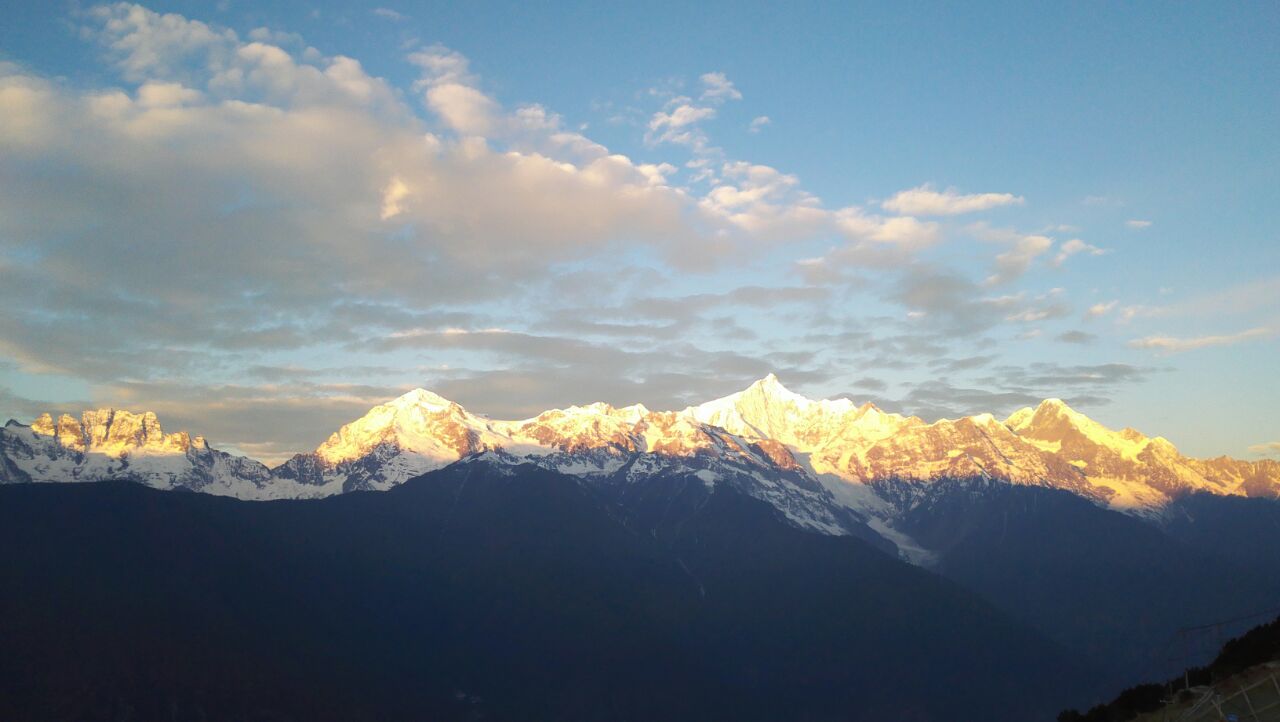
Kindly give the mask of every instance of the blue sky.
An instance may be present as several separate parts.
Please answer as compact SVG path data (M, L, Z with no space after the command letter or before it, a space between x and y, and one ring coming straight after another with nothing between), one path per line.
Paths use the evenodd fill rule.
M731 391L770 370L810 396L846 395L928 418L1011 409L1056 395L1111 426L1132 425L1197 455L1277 453L1280 349L1280 142L1280 10L1274 5L944 4L635 4L629 7L471 3L440 6L229 2L132 5L11 4L0 54L0 415L28 419L38 410L105 404L156 409L163 419L265 459L312 447L337 425L402 389L426 385L477 411L507 417L594 399L671 408Z

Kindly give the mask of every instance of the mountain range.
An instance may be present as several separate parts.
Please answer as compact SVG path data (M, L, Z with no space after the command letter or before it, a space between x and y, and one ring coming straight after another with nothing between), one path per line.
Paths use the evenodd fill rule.
M0 643L0 717L39 720L52 700L65 705L70 719L178 716L215 719L649 719L1045 719L1066 704L1087 706L1131 684L1205 661L1177 646L1178 630L1280 604L1280 464L1183 457L1166 439L1105 427L1054 399L999 420L988 414L932 423L844 400L812 400L790 392L771 374L738 393L674 412L596 404L552 410L518 422L489 419L421 388L375 407L318 446L273 468L213 448L201 437L164 432L154 414L107 410L5 425L0 438L0 546Z
M182 489L251 500L317 498L359 490L385 491L414 477L465 458L483 456L504 463L530 463L607 487L625 486L645 477L683 475L707 485L725 483L773 505L794 525L826 534L853 534L896 549L903 558L927 565L937 553L905 530L904 518L926 501L939 482L993 483L1063 490L1099 506L1162 523L1174 503L1194 494L1271 498L1280 497L1280 461L1186 458L1164 437L1149 437L1131 428L1111 430L1054 398L1015 412L1003 421L987 414L928 422L844 399L812 400L788 390L772 373L738 393L678 411L652 411L639 404L618 408L602 403L551 410L518 422L490 419L420 388L376 407L335 432L313 452L296 455L275 468L214 449L201 437L163 431L155 414L106 409L84 412L80 417L43 415L27 426L11 420L0 432L0 483L132 480L161 490Z

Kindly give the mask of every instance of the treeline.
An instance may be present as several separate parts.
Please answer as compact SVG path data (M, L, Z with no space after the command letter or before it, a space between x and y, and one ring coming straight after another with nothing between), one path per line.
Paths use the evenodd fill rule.
M1190 668L1183 674L1162 684L1148 683L1126 689L1110 702L1098 705L1083 713L1073 709L1065 710L1058 715L1058 722L1125 722L1141 714L1158 710L1173 696L1186 693L1188 684L1192 687L1210 685L1224 680L1249 668L1269 661L1280 660L1280 616L1272 621L1254 628L1243 635L1227 642L1213 661L1207 666Z

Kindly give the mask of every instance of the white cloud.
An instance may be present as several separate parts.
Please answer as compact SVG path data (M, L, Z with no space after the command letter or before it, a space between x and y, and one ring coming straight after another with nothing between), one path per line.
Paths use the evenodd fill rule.
M730 100L741 100L743 96L723 72L708 72L699 77L704 89L700 98L708 102L721 103Z
M1248 447L1248 451L1254 454L1262 456L1280 457L1280 440L1270 442L1252 445Z
M1120 309L1118 323L1126 324L1137 318L1150 317L1157 317L1167 315L1167 309L1163 308L1143 305L1129 305Z
M1144 229L1150 227L1153 221L1147 220L1130 219L1125 222L1125 225L1133 229Z
M678 129L716 116L715 109L688 105L680 105L669 113L657 113L650 122L650 130L659 130L663 128Z
M742 162L727 162L721 168L721 179L700 202L700 206L711 214L724 218L737 227L763 239L780 239L837 234L852 242L891 246L906 251L918 250L934 243L940 237L937 224L905 216L887 217L871 214L852 206L833 210L822 207L819 199L803 190L797 177L765 165ZM827 260L850 260L849 253L838 252Z
M203 98L203 94L197 90L184 87L181 83L148 82L139 87L136 94L138 104L148 108L156 108L179 107L183 105L197 103Z
M131 81L180 79L185 65L193 61L209 67L229 62L228 55L233 54L238 41L234 32L225 28L216 29L202 22L191 20L176 14L160 14L137 5L119 3L94 7L85 13L91 24L87 30L110 51L111 56L126 78Z
M925 184L914 188L901 191L881 204L884 209L898 214L933 216L965 214L1010 205L1020 205L1024 203L1023 197L1007 193L960 194L954 187L939 192L933 188L931 184Z
M464 135L483 137L493 134L496 129L496 118L500 111L498 104L480 91L472 87L458 83L449 82L430 86L425 93L426 104L434 112L453 130Z
M1007 315L1006 320L1015 322L1026 323L1044 320L1050 315L1049 309L1030 308L1008 316ZM1039 330L1035 331L1038 335Z
M421 84L425 85L450 83L467 84L475 82L469 68L469 61L462 54L440 45L434 45L425 49L410 53L407 59L422 70L423 74Z
M745 297L774 298L754 290L711 318L698 309L669 322L650 304L621 320L585 317L600 333L681 340L649 353L621 344L553 343L528 332L543 311L578 298L575 318L619 287L629 255L643 258L645 289L691 267L758 263L784 247L817 256L807 277L847 280L869 268L892 280L916 267L919 255L942 239L941 223L852 205L827 205L789 172L735 159L708 145L701 129L736 92L725 77L708 82L705 99L675 98L650 120L653 142L688 144L693 158L631 160L585 136L585 128L534 102L513 108L486 90L465 56L442 46L418 49L406 59L421 74L410 90L373 76L354 58L330 57L274 32L247 39L227 30L122 4L85 13L88 36L102 43L122 86L87 89L0 65L0 255L0 355L28 370L61 371L112 389L138 377L230 378L265 353L309 357L322 343L326 353L375 354L410 348L437 367L464 353L501 357L503 372L470 373L458 387L487 388L488 379L577 390L585 377L617 386L619 373L663 385L672 398L713 376L727 384L769 371L768 344L737 350L755 332L736 324L737 310L772 314L771 304L750 305ZM899 303L926 334L951 337L979 332L1014 316L1057 318L1057 308L1017 297L985 298L978 284L941 272L904 286ZM833 284L789 311L792 320L837 313L844 300ZM419 344L378 350L364 342L419 328ZM901 338L883 346L923 355L940 352L931 338ZM735 351L705 351L686 341L689 327ZM1011 236L1009 253L1033 259L1045 251L1022 248ZM396 376L360 399L414 379ZM1007 257L1001 263L1013 275L1026 265ZM987 197L950 193L952 205Z
M1105 255L1107 251L1087 243L1079 239L1071 239L1060 245L1058 253L1053 260L1053 265L1058 266L1062 265L1067 259L1074 255L1081 253L1094 256Z
M402 210L400 203L409 195L409 189L399 177L393 177L384 191L380 219L388 220L400 214Z
M1095 318L1105 316L1117 307L1118 301L1113 300L1108 302L1101 302L1093 304L1086 311L1085 318Z
M393 9L383 7L379 7L372 10L372 13L376 16L395 22L400 22L406 20L407 16Z
M682 103L675 106L668 111L657 111L650 119L646 136L646 142L653 144L665 142L692 146L699 148L706 145L706 136L693 126L702 121L716 117L716 109L709 107Z
M924 222L909 216L885 217L864 214L859 208L845 208L836 213L837 225L848 237L864 239L905 248L921 249L938 241L940 233L938 225L932 222Z
M619 249L645 247L671 264L709 267L764 244L830 237L911 251L937 239L938 226L908 217L880 217L853 207L830 209L801 188L798 178L767 166L736 161L708 163L714 182L703 197L673 186L674 164L635 162L563 127L560 117L536 104L510 110L481 90L465 56L439 46L413 52L408 60L423 73L415 88L443 132L420 119L387 82L366 73L358 61L242 40L233 32L125 5L90 12L89 36L101 40L120 72L137 78L138 88L81 90L4 66L0 75L0 179L15 192L0 195L0 259L13 252L14 239L43 250L36 262L0 265L0 296L34 310L0 317L0 353L37 369L63 368L97 378L147 372L144 363L219 365L229 349L298 348L353 332L332 314L335 301L424 313L440 303L496 302L551 274L557 264L611 258ZM691 128L710 111L671 107L662 129Z
M0 265L0 295L7 304L20 297L29 311L0 318L0 352L33 368L75 367L81 373L109 376L148 363L217 363L207 348L304 346L311 332L332 322L328 314L337 299L428 309L434 303L500 299L560 262L594 257L621 242L644 243L666 258L700 257L703 264L738 241L743 232L702 213L693 199L665 183L671 164L636 164L558 126L558 118L531 106L513 114L473 87L465 57L440 48L414 54L442 120L460 136L490 130L496 140L434 135L384 81L368 75L354 59L318 57L310 61L265 42L241 42L234 33L133 7L115 6L86 15L121 72L138 79L137 90L79 88L39 78L8 64L0 68L0 184L16 192L0 194L0 259L16 253L15 243L42 251L28 263ZM197 56L175 50L183 38L201 42ZM394 237L381 221L396 220Z
M762 115L753 119L749 125L748 130L751 133L758 133L761 131L772 122L770 118Z
M1009 249L995 256L995 272L986 278L984 283L989 286L1003 284L1019 278L1028 271L1035 259L1050 250L1054 240L1041 234L1025 234L1009 229L993 228L984 223L976 223L968 227L970 232L980 239L992 242L1006 244Z
M1168 336L1149 336L1128 342L1130 347L1141 349L1150 349L1171 354L1217 346L1232 345L1254 339L1271 337L1277 334L1273 328L1257 327L1233 334L1204 336L1183 338Z

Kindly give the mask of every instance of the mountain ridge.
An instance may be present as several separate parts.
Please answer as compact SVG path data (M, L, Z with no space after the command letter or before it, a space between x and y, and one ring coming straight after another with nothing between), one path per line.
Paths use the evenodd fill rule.
M1102 681L1091 664L957 584L882 554L855 539L807 533L778 521L770 506L726 488L670 482L702 499L667 515L665 502L624 516L578 479L527 464L506 464L490 452L424 475L383 493L343 494L320 500L254 504L196 494L168 494L128 483L0 486L0 539L11 552L0 558L0 583L18 592L0 598L0 646L0 717L45 720L53 704L66 718L299 719L557 719L1038 720L1076 699L1094 697Z
M555 409L521 420L493 420L425 389L415 389L371 409L360 418L343 425L311 453L298 454L274 468L214 449L201 437L163 431L155 414L105 409L54 419L46 413L27 426L12 421L0 431L0 482L91 481L119 477L162 489L184 489L248 499L314 498L360 490L385 491L419 475L480 454L570 474L600 485L628 484L657 474L682 476L708 485L727 483L776 507L795 525L828 534L863 533L868 525L916 562L928 562L928 554L895 529L895 521L923 499L929 486L943 480L970 479L1066 490L1105 508L1155 519L1174 501L1194 493L1274 498L1280 495L1280 462L1185 458L1164 437L1148 437L1133 429L1111 430L1055 398L1018 410L1002 421L988 413L931 422L843 399L810 399L787 389L772 373L741 391L678 411L653 411L639 404L619 408L603 403Z

